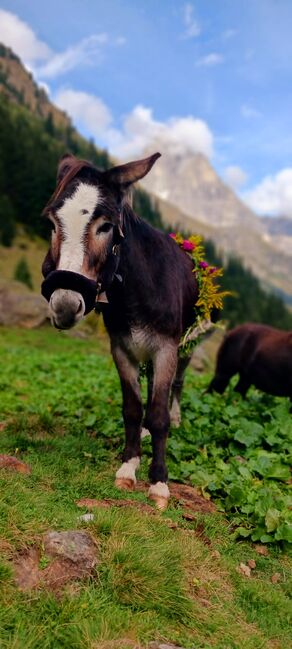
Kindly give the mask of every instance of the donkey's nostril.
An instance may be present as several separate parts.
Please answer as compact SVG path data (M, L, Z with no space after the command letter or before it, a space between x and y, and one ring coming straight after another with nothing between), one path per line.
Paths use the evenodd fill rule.
M79 303L78 308L76 314L77 315L79 315L82 311L83 307L83 303L82 300L79 300Z

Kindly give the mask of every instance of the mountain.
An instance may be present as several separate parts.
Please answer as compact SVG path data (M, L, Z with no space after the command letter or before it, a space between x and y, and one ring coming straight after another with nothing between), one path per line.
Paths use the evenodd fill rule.
M159 140L154 140L144 153L157 150L162 152L162 157L143 181L143 185L147 191L151 192L157 197L157 204L165 220L189 231L195 230L210 237L221 251L224 256L234 254L242 260L246 267L252 270L267 288L273 288L292 296L292 250L286 246L285 250L277 248L278 239L269 235L265 221L253 213L218 176L208 160L204 155L173 150ZM172 204L171 215L168 220L168 204Z
M292 255L292 219L287 217L280 216L278 217L261 217L262 224L264 228L265 233L264 237L267 242L275 246L279 249L285 254Z
M44 119L52 120L55 127L65 128L71 125L70 120L66 114L51 103L48 98L46 91L36 84L31 74L23 65L21 61L10 48L0 44L0 92L14 102L26 106L34 114Z

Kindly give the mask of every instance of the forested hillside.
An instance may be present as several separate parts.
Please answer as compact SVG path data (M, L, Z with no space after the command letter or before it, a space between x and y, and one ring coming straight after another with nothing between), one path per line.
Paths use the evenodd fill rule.
M107 168L111 163L108 153L97 149L93 143L82 138L69 123L67 127L56 126L50 113L45 119L32 114L26 107L19 105L2 95L0 105L0 238L2 245L8 246L12 243L18 223L22 224L30 236L37 235L47 238L45 221L41 217L42 210L54 188L57 161L65 151L70 151L78 156L88 159L101 168ZM235 292L235 296L227 299L223 315L229 322L229 326L248 320L260 321L286 328L292 328L292 317L281 299L264 291L253 274L244 268L239 260L231 257L225 264L225 274L221 284ZM137 188L134 197L134 207L138 214L158 228L164 228L160 213L149 195L145 191ZM222 260L211 242L206 242L207 255L210 262L222 265Z

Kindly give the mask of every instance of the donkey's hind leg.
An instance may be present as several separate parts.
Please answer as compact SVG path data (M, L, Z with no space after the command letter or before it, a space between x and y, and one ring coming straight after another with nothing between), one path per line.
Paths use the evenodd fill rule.
M172 425L177 428L180 426L181 420L181 416L180 403L184 380L184 376L186 369L190 362L192 355L188 356L183 356L178 358L176 374L174 380L172 384L170 402L170 420Z
M214 391L220 394L223 394L231 379L232 375L220 373L217 370L216 373L214 377L208 387L206 391L206 393L211 393Z
M234 390L240 394L244 400L247 392L251 384L250 380L246 376L241 373L238 381L234 389Z
M123 398L123 415L125 428L126 442L122 458L123 462L121 466L116 473L116 478L115 483L117 487L125 489L133 489L136 483L136 470L139 466L141 453L140 446L140 439L141 425L143 410L140 392L140 387L138 378L139 374L139 365L130 360L124 350L118 346L112 346L112 354L119 373Z
M156 354L153 362L154 368L154 373L152 395L151 403L148 403L146 412L145 425L150 431L152 440L152 460L149 471L150 484L149 493L149 497L156 502L159 509L166 509L169 496L169 490L167 484L167 470L165 460L165 451L170 422L169 409L169 401L170 391L177 364L177 346L171 341L163 344Z

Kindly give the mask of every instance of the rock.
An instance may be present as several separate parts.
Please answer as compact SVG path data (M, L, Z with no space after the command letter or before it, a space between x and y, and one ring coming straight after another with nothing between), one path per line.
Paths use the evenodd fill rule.
M31 468L26 464L15 457L14 456L0 455L0 469L9 469L20 473L29 474L31 473Z
M14 571L16 584L22 590L45 587L59 593L69 582L87 578L92 575L94 569L98 562L98 553L96 544L89 534L83 531L74 531L54 532L47 533L43 539L42 546L44 553L36 545L21 552L14 560Z
M86 513L78 517L78 520L85 522L89 522L94 520L94 515L90 513Z
M97 562L96 551L96 545L90 536L85 531L67 531L57 532L53 531L46 534L43 541L44 545L45 555L52 557L60 557L66 559L68 559L74 563L81 565L86 569L91 570Z
M30 290L22 283L14 281L8 281L1 279L0 282L0 325L9 326L18 326L26 328L32 328L37 327L44 323L49 316L48 305L44 298L39 294L35 293Z

